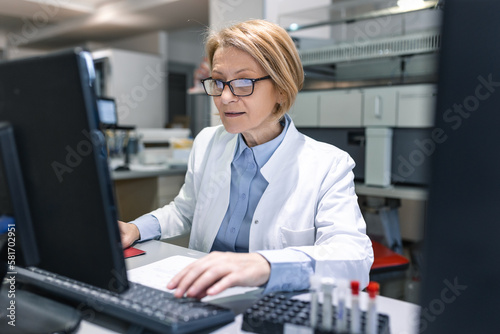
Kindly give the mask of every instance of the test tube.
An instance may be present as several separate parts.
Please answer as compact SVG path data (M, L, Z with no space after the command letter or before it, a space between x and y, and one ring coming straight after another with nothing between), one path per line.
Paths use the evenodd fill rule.
M376 301L376 297L379 291L379 284L376 282L370 282L367 289L369 296L368 308L367 312L366 333L369 334L377 334L378 324L378 318Z
M350 332L353 334L358 334L361 332L360 329L360 319L359 296L359 285L360 287L359 281L354 280L352 281L351 282L351 303Z
M342 333L347 331L347 325L346 302L346 295L348 287L348 281L344 280L339 280L337 283L337 303L336 326L336 332Z
M321 287L321 277L318 275L314 274L310 276L310 288L311 304L310 315L310 324L311 328L316 328L318 324L318 294Z
M322 329L326 331L333 331L332 317L333 319L333 290L335 281L331 278L327 277L322 279L323 302L322 309Z

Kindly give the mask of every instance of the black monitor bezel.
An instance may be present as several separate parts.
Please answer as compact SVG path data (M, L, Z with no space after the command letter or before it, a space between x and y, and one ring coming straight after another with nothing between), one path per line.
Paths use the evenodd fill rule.
M9 238L14 242L7 242L7 247L14 249L7 254L14 254L14 259L13 266L8 267L15 271L15 265L30 266L36 266L39 262L39 256L37 243L34 235L33 226L22 174L18 158L12 125L6 122L0 122L0 172L3 172L6 182L7 192L11 203L15 225L14 229L10 228L8 232L13 232L13 237ZM6 261L11 266L12 262Z

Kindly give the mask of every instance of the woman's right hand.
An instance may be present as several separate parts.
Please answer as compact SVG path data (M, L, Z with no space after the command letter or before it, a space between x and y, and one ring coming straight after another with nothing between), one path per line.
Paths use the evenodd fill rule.
M123 221L118 221L121 238L122 245L124 249L129 247L130 246L136 241L140 239L140 234L139 230L135 224L122 222Z

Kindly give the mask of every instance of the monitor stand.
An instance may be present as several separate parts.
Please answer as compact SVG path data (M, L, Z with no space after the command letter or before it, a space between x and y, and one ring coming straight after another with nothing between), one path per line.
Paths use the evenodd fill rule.
M81 314L75 309L69 306L22 289L15 281L16 275L10 273L14 271L7 270L7 263L0 260L0 282L4 281L0 286L0 333L6 334L45 333L73 333L79 326L81 319ZM7 259L7 243L0 239L0 251L1 259Z
M11 289L10 280L1 285L0 296L0 333L10 333L14 334L21 333L74 333L79 326L81 319L80 313L75 309L69 306L25 290L21 290L18 286Z

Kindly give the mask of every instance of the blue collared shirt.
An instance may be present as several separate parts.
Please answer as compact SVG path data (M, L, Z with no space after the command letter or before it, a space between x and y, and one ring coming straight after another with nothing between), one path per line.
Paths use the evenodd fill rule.
M229 206L218 232L211 250L216 251L249 252L249 233L253 215L262 195L267 187L268 183L261 173L260 170L267 162L281 143L285 135L289 125L289 121L286 117L282 124L284 127L280 135L270 141L251 148L247 146L241 134L238 135L238 141L231 167L231 175L230 198Z

